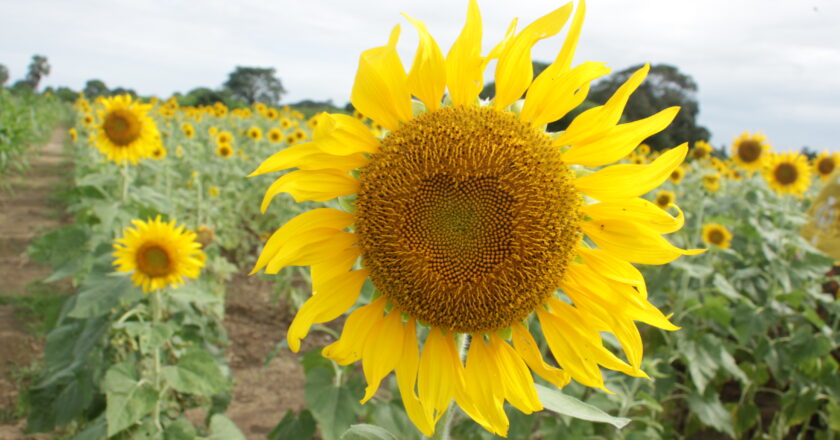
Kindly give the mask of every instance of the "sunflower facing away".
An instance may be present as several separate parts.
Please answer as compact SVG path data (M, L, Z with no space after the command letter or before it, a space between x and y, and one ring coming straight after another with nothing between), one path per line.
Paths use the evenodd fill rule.
M800 198L808 188L811 182L811 169L805 156L799 153L784 153L771 155L767 161L767 165L764 170L764 176L767 181L769 186L779 194L792 194Z
M840 153L829 153L828 151L824 151L814 159L813 165L813 169L823 182L826 182L834 170L840 168Z
M160 136L155 121L147 114L153 106L134 101L130 95L122 95L101 99L103 109L98 111L99 123L96 128L95 145L110 160L120 164L127 162L135 164L141 159L150 157L153 150L160 145Z
M708 223L703 225L702 232L702 238L705 244L716 246L723 249L728 249L731 244L732 235L726 226L716 223Z
M428 436L453 399L466 413L487 430L504 436L510 426L503 408L505 400L526 414L542 409L531 372L562 388L572 379L587 386L604 388L601 366L641 378L642 344L635 320L668 330L678 329L648 300L644 280L632 263L663 264L698 250L679 250L661 236L683 227L683 213L674 217L640 196L660 185L683 162L688 146L673 147L648 165L611 164L627 156L643 140L667 127L679 110L673 107L636 122L618 124L626 101L647 75L648 65L636 71L606 104L581 113L561 135L548 135L540 127L563 116L585 99L591 81L609 72L603 63L587 62L571 67L584 15L584 3L580 1L557 59L534 80L530 52L536 41L557 34L572 14L572 3L557 9L516 33L514 23L504 39L486 55L481 54L481 19L476 1L470 1L465 27L445 57L423 22L407 17L420 35L419 48L407 74L396 50L400 29L395 27L386 45L362 52L350 100L354 107L387 130L379 139L357 118L339 114L321 114L310 142L286 148L264 161L252 176L294 168L269 187L261 207L264 212L274 196L287 191L297 201L326 201L345 196L355 207L348 212L330 208L313 209L290 220L269 238L252 272L276 273L287 265L310 265L314 295L300 308L287 334L289 346L295 352L312 325L337 318L358 303L362 283L369 278L377 290L370 303L352 310L337 341L324 349L322 354L345 366L360 359L368 385L363 402L373 397L382 379L394 370L407 415ZM490 103L478 100L485 68L490 60L497 60L495 97ZM557 366L547 364L528 328L529 320L538 320ZM603 345L602 331L612 332L621 344L623 360Z
M732 148L732 157L736 164L742 168L751 171L759 171L763 167L765 160L771 151L771 147L767 144L765 136L759 133L751 135L745 132L740 135L734 142Z
M204 265L204 258L201 246L196 240L196 234L183 226L175 227L175 219L165 224L159 216L153 221L132 220L133 227L125 227L122 237L117 239L114 244L116 260L114 264L119 272L132 272L132 279L136 285L141 286L145 293L183 284L184 277L197 278L201 269Z

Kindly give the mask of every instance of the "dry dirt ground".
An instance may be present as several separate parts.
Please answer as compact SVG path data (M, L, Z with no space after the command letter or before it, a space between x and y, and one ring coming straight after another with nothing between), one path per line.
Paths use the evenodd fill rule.
M273 283L244 275L235 275L228 287L225 324L230 341L227 358L234 378L233 398L226 415L231 418L249 439L264 439L289 408L296 411L304 407L304 374L297 356L283 348L267 366L265 360L277 342L283 338L293 315L271 300ZM21 176L10 178L14 192L0 192L0 295L18 295L27 293L27 287L51 273L49 268L28 260L26 247L38 235L62 224L61 216L49 198L60 184L60 175L70 167L62 155L62 145L66 131L59 128L48 143L34 151L31 157L31 169ZM53 438L49 435L24 435L25 421L16 410L20 384L14 375L20 370L37 364L43 352L43 340L32 335L26 322L22 322L13 305L0 305L0 440ZM312 334L304 343L302 351L329 343L323 334ZM193 412L187 416L198 424L203 422L202 414Z

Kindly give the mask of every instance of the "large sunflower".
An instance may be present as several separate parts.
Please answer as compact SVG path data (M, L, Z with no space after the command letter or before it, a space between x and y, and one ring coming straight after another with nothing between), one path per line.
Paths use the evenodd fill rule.
M407 414L424 434L429 435L453 398L469 416L490 431L504 436L509 425L502 406L506 400L526 414L541 409L531 372L562 388L571 378L587 386L605 388L600 366L641 377L642 342L634 320L674 331L676 327L648 301L643 277L631 263L666 264L682 255L699 253L675 248L660 235L682 228L682 212L675 217L640 197L659 185L681 164L687 152L686 144L668 151L648 165L619 164L589 171L624 158L643 140L666 127L679 110L673 107L636 122L618 124L627 100L649 72L647 65L633 74L606 104L581 113L561 135L548 135L539 128L562 117L585 99L591 81L609 72L602 63L587 62L571 67L584 15L584 2L579 3L566 40L555 61L534 80L530 52L536 41L557 34L573 12L571 3L541 18L516 34L513 24L505 38L486 57L481 54L481 20L476 2L470 1L465 26L446 57L420 21L408 18L421 36L412 68L406 74L396 50L400 27L393 29L387 45L362 52L351 98L354 107L387 130L380 140L355 117L337 114L319 116L311 142L289 147L267 159L252 175L297 168L279 178L266 192L262 211L278 193L289 192L296 201L325 201L345 196L355 207L348 212L330 208L313 209L290 220L268 239L254 269L274 273L289 265L310 265L314 295L300 308L286 336L291 349L297 352L311 325L339 317L358 302L362 284L369 278L378 291L370 303L357 308L348 316L340 339L323 350L324 355L344 365L361 360L368 385L363 401L372 397L384 377L394 370ZM535 313L558 367L546 363L526 325ZM496 58L496 97L490 103L478 100L486 64ZM605 347L600 336L603 331L612 332L621 343L626 361ZM458 352L469 341L464 363Z
M771 151L771 148L763 134L757 133L751 135L745 132L740 135L734 142L732 148L732 157L736 164L741 167L750 171L759 171L763 166L767 157Z
M830 154L828 151L824 151L813 160L813 169L823 182L825 182L835 169L840 169L840 153L835 152Z
M193 231L187 230L182 226L176 228L175 219L165 224L159 216L153 221L132 220L133 227L125 227L122 238L117 239L114 245L116 259L114 264L119 272L131 272L135 285L142 286L145 293L171 286L176 286L184 282L184 277L196 278L204 264L204 255Z
M160 145L160 137L157 126L152 118L148 116L148 112L152 108L152 104L143 104L138 101L134 101L130 95L122 95L101 99L103 109L98 111L99 121L95 143L98 148L108 159L117 163L129 162L135 164L141 159L150 157L153 150Z
M764 176L767 181L769 186L779 194L792 194L800 198L808 188L811 182L811 171L806 157L799 153L784 153L782 154L774 154L767 161L767 165L764 171Z

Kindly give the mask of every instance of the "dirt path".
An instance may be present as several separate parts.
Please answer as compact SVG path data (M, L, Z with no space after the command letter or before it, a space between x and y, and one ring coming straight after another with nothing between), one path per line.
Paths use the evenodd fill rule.
M69 167L62 155L62 144L67 131L63 128L58 128L54 132L50 141L43 146L35 149L30 156L31 169L22 175L9 178L13 192L0 191L0 296L24 295L32 282L40 280L50 273L50 268L31 261L27 258L26 249L30 242L41 233L62 224L61 215L55 208L51 196L60 183L62 173ZM36 436L26 436L21 433L25 423L17 409L18 390L19 382L13 376L18 371L29 366L38 359L43 351L43 341L38 340L27 328L27 324L19 319L14 306L10 304L0 304L0 439L45 438Z

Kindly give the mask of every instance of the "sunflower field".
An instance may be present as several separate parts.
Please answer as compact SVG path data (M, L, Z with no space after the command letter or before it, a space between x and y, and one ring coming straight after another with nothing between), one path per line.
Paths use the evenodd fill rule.
M463 31L445 56L422 22L407 18L421 37L416 57L407 72L397 54L398 26L384 46L363 51L351 95L352 111L314 114L263 104L185 106L177 100L117 95L89 100L80 95L70 109L37 94L24 106L0 92L0 179L7 168L25 169L26 145L39 142L69 110L73 114L64 150L72 162L71 185L57 194L71 221L36 238L28 247L29 258L52 268L44 283L69 283L72 291L45 337L43 358L21 398L28 433L47 433L62 439L496 439L840 439L840 154L825 152L813 158L776 149L761 133L745 133L718 150L703 140L656 151L643 141L666 128L679 110L671 107L637 121L624 121L621 111L649 72L647 64L631 75L605 104L581 111L562 132L548 133L544 128L582 105L591 82L610 71L601 63L572 64L584 14L583 3L569 4L508 35L487 56L481 56L479 7L471 1ZM242 388L231 353L238 343L229 332L230 297L244 288L244 279L270 286L272 300L259 307L282 311L282 334L249 332L246 339L268 342L264 368L282 356L293 363L288 374L259 384L268 391L298 389L301 402L269 409L270 427L243 422L233 407L259 390ZM569 29L556 60L535 78L529 50L537 40L558 34L565 25ZM482 101L480 83L488 60L496 60L495 97Z

